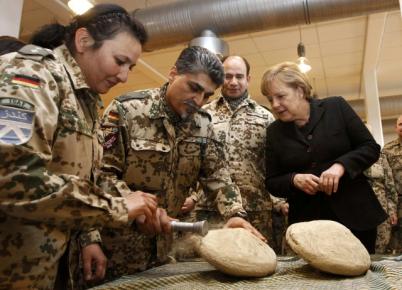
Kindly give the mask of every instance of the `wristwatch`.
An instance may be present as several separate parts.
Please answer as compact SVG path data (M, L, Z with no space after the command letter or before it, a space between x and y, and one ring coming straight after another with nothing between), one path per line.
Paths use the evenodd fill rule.
M246 220L248 220L248 217L247 212L243 211L239 211L239 212L234 213L232 217L238 217L242 218Z

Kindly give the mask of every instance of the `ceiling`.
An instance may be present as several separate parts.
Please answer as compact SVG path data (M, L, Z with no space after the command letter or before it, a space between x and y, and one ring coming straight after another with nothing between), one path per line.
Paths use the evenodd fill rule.
M390 112L382 108L382 115L385 141L394 137L393 128L395 119L402 111L402 83L401 79L402 65L402 23L401 14L399 10L389 12L300 26L258 32L227 37L222 38L229 43L230 54L238 54L243 56L251 63L251 83L249 89L254 99L260 103L267 105L267 100L260 94L260 80L264 71L270 66L283 61L295 61L297 57L296 47L300 39L300 30L302 40L306 47L306 55L312 66L312 70L308 73L313 87L320 98L338 94L349 100L361 100L365 99L364 72L368 70L377 70L378 89L381 102L389 97L398 96L396 105L400 110ZM105 104L113 98L125 92L133 90L157 87L164 83L168 71L174 63L179 53L188 44L178 44L177 46L143 53L141 57L141 61L131 73L128 82L117 86L104 96ZM43 24L58 21L66 24L71 15L62 0L25 0L21 26L21 37L28 40L30 35ZM96 3L111 2L121 5L130 11L140 8L144 8L176 1L174 0L135 0L105 1L97 0ZM359 114L364 118L365 110L360 110Z

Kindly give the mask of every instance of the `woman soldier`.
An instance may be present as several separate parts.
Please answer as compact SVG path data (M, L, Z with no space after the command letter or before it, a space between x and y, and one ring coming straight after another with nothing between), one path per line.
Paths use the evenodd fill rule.
M86 13L73 19L72 23L66 27L56 24L47 26L34 37L33 42L55 50L51 50L32 45L25 46L17 52L4 55L0 59L0 155L2 161L0 167L0 289L54 289L59 261L66 249L72 230L87 230L104 225L115 227L127 226L128 222L143 214L151 221L156 211L156 201L154 196L140 192L132 193L126 197L112 197L92 184L91 179L101 159L101 152L97 108L100 101L99 93L105 93L116 84L126 81L129 70L134 66L141 52L141 48L146 39L146 34L142 25L131 18L124 9L116 5L97 5Z

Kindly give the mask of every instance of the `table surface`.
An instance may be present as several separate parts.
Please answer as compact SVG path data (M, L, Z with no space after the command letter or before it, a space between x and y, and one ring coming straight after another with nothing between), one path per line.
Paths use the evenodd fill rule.
M372 263L370 268L365 275L354 277L347 277L329 274L321 272L312 267L299 257L278 257L278 263L276 271L273 275L261 278L241 278L228 276L218 271L206 262L200 260L196 261L182 262L160 266L135 275L125 276L119 279L99 286L91 289L192 289L208 290L213 289L310 289L324 289L328 290L341 289L371 289L375 290L388 289L402 289L402 256L372 256Z

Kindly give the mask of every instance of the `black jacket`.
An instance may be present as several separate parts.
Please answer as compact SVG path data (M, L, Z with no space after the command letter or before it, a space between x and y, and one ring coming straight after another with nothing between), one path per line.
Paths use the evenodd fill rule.
M289 216L289 223L318 219L325 215L325 205L331 208L337 220L349 228L356 230L365 230L372 229L386 219L386 215L362 172L373 164L379 157L380 147L375 141L362 121L344 99L340 97L330 97L322 100L312 100L310 104L310 120L301 131L293 122L283 122L278 120L271 124L267 130L267 175L266 182L268 191L275 196L287 197L290 205ZM307 194L295 188L291 181L293 173L311 173L318 176L335 163L341 163L345 169L345 174L341 179L337 192L329 196L321 192L313 196Z

